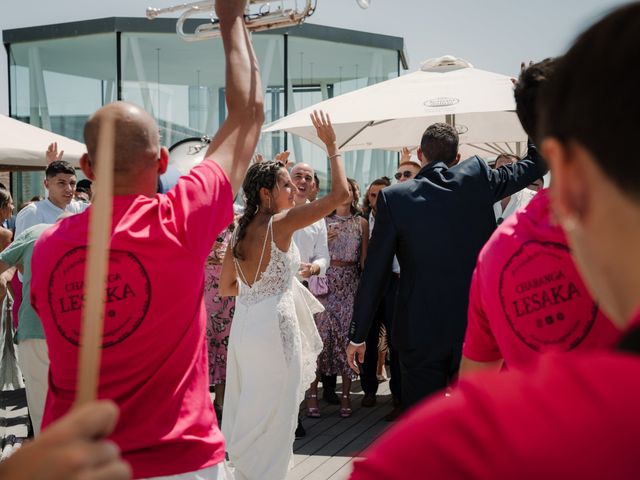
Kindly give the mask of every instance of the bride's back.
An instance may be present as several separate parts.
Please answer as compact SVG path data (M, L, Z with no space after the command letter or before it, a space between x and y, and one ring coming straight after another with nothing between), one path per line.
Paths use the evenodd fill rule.
M244 236L235 246L240 258L236 258L237 263L242 271L237 273L248 286L252 286L255 282L259 280L271 261L271 253L272 231L270 232L269 225L272 215L258 215L246 227Z

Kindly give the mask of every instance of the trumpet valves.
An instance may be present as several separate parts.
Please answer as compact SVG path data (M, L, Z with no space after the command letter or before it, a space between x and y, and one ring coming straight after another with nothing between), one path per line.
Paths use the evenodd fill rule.
M146 10L146 17L149 19L153 19L157 18L160 14L161 13L161 9L153 7L148 7Z

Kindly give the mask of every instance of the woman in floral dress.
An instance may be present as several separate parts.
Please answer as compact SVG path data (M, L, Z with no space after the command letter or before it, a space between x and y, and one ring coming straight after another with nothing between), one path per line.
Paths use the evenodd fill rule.
M365 259L368 241L368 222L360 214L359 203L359 189L355 180L348 178L350 198L334 212L325 219L327 226L331 262L326 274L328 293L319 297L326 310L316 316L316 322L324 347L318 358L318 373L324 375L342 375L342 393L340 415L344 418L351 416L350 388L352 380L357 377L347 364L346 349L349 340L349 328L352 317L354 300L362 267ZM307 397L307 416L316 418L320 416L317 400L318 379L311 384Z
M205 267L205 284L204 297L207 316L206 334L208 346L208 360L210 385L214 385L215 396L214 405L218 418L221 415L224 397L226 374L228 341L235 305L235 297L220 297L219 292L219 280L222 268L222 262L235 225L231 224L228 228L222 231L217 238L208 257Z

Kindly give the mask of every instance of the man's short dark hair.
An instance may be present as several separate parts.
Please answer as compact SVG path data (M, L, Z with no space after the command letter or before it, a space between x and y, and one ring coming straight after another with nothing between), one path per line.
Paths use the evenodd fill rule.
M539 94L542 85L546 83L555 70L558 62L558 58L547 58L522 70L514 89L514 94L516 105L516 112L524 130L531 139L536 139L538 132L538 110L537 106Z
M74 175L76 174L75 170L72 165L68 162L63 160L58 160L60 161L55 161L49 164L45 171L45 175L47 179L52 178L59 174L65 174Z
M320 190L320 181L318 176L317 173L314 173L314 180L316 187L316 189Z
M635 2L616 10L583 33L564 57L560 60L552 77L543 88L539 106L541 117L541 133L543 137L553 137L563 143L574 141L590 151L595 161L609 178L631 197L640 199L640 163L630 143L636 137L640 119L640 96L637 92L640 84L640 69L637 64L640 54L640 3Z
M92 182L87 179L83 179L78 181L76 185L76 189L84 189L84 191L90 191L92 186Z
M444 123L435 123L427 128L424 133L421 140L420 148L423 154L429 163L443 162L449 166L454 162L457 156L459 139L458 134L454 127Z

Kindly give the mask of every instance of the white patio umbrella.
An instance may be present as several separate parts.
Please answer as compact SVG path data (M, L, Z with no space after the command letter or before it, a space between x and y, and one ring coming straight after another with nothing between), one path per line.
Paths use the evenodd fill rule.
M59 150L65 150L63 159L69 162L75 167L79 167L79 159L86 151L85 144L6 116L0 114L0 170L33 170L46 168L45 151L50 143L57 142Z
M416 147L419 143L423 132L431 123L444 122L455 125L460 135L461 151L463 158L475 154L487 157L503 153L524 153L526 149L526 136L515 113L512 82L509 76L476 69L470 63L452 56L446 56L424 62L419 71L376 84L329 99L294 113L266 126L263 132L286 131L304 138L322 147L322 143L317 137L309 116L313 110L321 109L329 113L335 128L339 147L345 151L369 149L400 150L405 146Z

